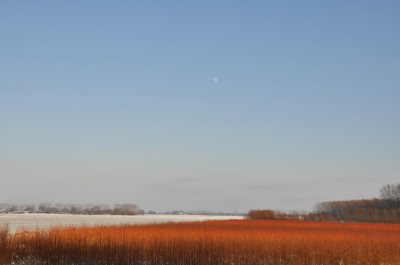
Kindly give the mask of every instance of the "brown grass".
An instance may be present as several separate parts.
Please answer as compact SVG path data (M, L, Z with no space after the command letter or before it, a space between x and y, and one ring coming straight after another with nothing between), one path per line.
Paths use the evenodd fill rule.
M196 264L296 264L400 264L400 225L387 224L279 221L273 220L232 220L228 221L213 221L141 225L53 228L46 231L22 232L12 235L0 236L0 264L22 263L25 259L26 264L179 264L185 265Z

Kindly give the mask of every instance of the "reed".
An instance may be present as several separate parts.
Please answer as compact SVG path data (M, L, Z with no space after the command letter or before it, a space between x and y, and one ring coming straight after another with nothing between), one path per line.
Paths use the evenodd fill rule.
M286 264L303 265L314 264L400 264L400 225L394 224L345 223L331 222L302 222L275 220L230 220L228 221L213 221L135 225L54 228L29 232L23 231L7 236L1 243L1 253L5 254L1 264L148 264L190 265L219 264L271 264L275 265Z

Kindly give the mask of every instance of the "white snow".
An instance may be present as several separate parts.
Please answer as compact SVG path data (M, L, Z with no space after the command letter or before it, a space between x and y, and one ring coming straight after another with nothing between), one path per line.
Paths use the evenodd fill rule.
M160 223L167 222L188 222L192 221L215 220L243 219L243 216L216 216L194 215L155 215L149 214L132 216L112 215L83 215L61 214L0 214L0 227L5 224L8 224L11 233L22 230L46 229L51 227L60 226L72 226L89 225L89 226L100 225L138 224Z

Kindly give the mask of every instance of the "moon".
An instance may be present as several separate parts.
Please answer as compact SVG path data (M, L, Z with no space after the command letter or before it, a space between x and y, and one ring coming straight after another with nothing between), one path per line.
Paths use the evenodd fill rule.
M216 82L218 82L218 78L217 77L213 77L213 81Z

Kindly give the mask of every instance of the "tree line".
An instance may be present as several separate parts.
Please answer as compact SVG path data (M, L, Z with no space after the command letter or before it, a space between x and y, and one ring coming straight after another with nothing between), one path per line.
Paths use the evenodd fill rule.
M59 203L53 204L47 202L45 203L40 203L37 208L35 204L12 204L0 203L0 212L7 213L22 213L26 212L31 213L45 213L76 214L99 215L109 214L112 215L131 215L144 214L144 210L140 209L140 207L135 204L115 204L112 210L108 204L86 204L82 205L78 204L63 204Z
M380 190L380 197L378 198L354 200L332 201L320 202L315 205L313 211L308 212L304 211L293 211L289 212L268 210L250 210L245 218L252 219L285 220L323 221L363 222L380 223L400 223L400 183L398 184L388 184L383 186Z

